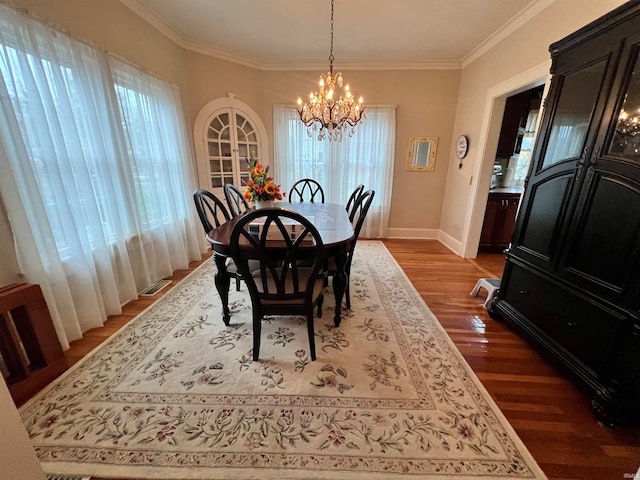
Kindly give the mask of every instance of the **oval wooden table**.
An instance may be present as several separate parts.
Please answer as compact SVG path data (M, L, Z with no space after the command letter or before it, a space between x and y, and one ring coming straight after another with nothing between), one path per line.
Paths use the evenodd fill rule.
M345 267L348 253L354 238L354 230L343 205L326 203L292 202L276 202L274 206L295 211L313 222L321 235L328 258L334 256L338 272L333 277L333 286L335 301L334 325L338 327L341 321L341 305L346 287L346 280ZM223 308L223 320L225 325L229 325L231 315L228 306L229 289L231 280L226 268L227 259L230 255L230 241L231 233L238 220L243 215L239 215L207 233L207 239L211 244L217 269L215 277L215 285L221 299Z

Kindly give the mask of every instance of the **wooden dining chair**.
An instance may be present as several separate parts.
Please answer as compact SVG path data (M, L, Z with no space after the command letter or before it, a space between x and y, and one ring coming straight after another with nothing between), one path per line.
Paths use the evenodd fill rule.
M262 318L266 315L302 315L306 317L311 360L316 360L314 324L314 310L317 306L317 315L321 318L323 299L323 283L327 273L324 269L325 249L319 232L311 222L301 215L293 211L277 208L264 208L247 213L236 224L231 234L230 241L231 255L244 278L251 296L253 316L253 360L257 361L259 357ZM259 268L251 272L250 261L258 262ZM295 221L296 235L290 234L291 221Z
M364 190L364 184L359 184L354 190L351 194L347 202L346 206L346 210L350 220L353 222L353 215L355 214L357 201Z
M325 201L325 197L324 192L320 184L315 180L308 178L296 181L291 188L289 192L289 202L299 201L302 202L306 201L324 203Z
M245 212L251 208L248 203L245 199L243 193L234 185L230 183L226 183L224 187L224 193L226 201L228 205L231 216L234 217L241 213Z
M194 201L196 209L206 235L212 230L229 220L230 216L223 202L217 196L205 189L197 189L193 194ZM240 290L241 275L238 270L234 262L229 258L226 263L227 271L230 277L235 279L236 285L236 291Z
M347 256L345 267L346 282L345 297L347 309L351 309L350 298L350 273L352 260L358 238L367 214L375 195L375 190L368 190L360 195L353 208L353 216L351 220L354 227L354 238ZM327 276L334 276L337 272L337 268L335 260L329 257L327 264Z

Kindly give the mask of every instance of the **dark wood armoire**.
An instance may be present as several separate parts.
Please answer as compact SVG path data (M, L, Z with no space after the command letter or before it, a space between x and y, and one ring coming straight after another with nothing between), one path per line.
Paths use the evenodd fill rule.
M489 310L492 316L509 322L553 357L591 393L593 411L603 423L611 426L640 419L640 32L640 1L634 0L625 4L594 22L550 46L552 61L552 79L521 205L516 222L499 293Z

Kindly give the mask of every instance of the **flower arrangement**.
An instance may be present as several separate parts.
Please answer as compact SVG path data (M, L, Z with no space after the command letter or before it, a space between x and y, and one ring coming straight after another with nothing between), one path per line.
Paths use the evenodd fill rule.
M255 159L252 151L251 157L247 159L249 166L250 177L246 184L244 194L244 198L248 201L261 201L282 200L286 193L280 191L280 186L273 182L273 177L269 175L269 166L264 166Z

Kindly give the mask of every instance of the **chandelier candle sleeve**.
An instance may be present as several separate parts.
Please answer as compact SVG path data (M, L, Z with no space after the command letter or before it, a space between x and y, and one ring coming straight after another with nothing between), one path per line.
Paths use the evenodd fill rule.
M331 0L331 29L330 42L329 73L320 75L319 89L310 93L308 102L304 103L300 97L297 101L297 109L301 122L307 127L307 131L310 137L318 132L318 141L327 138L331 141L341 141L345 131L351 136L355 133L355 126L366 117L364 102L362 95L356 102L348 84L343 87L343 75L339 72L333 75L333 60L334 0ZM339 95L338 88L344 89L343 95Z

